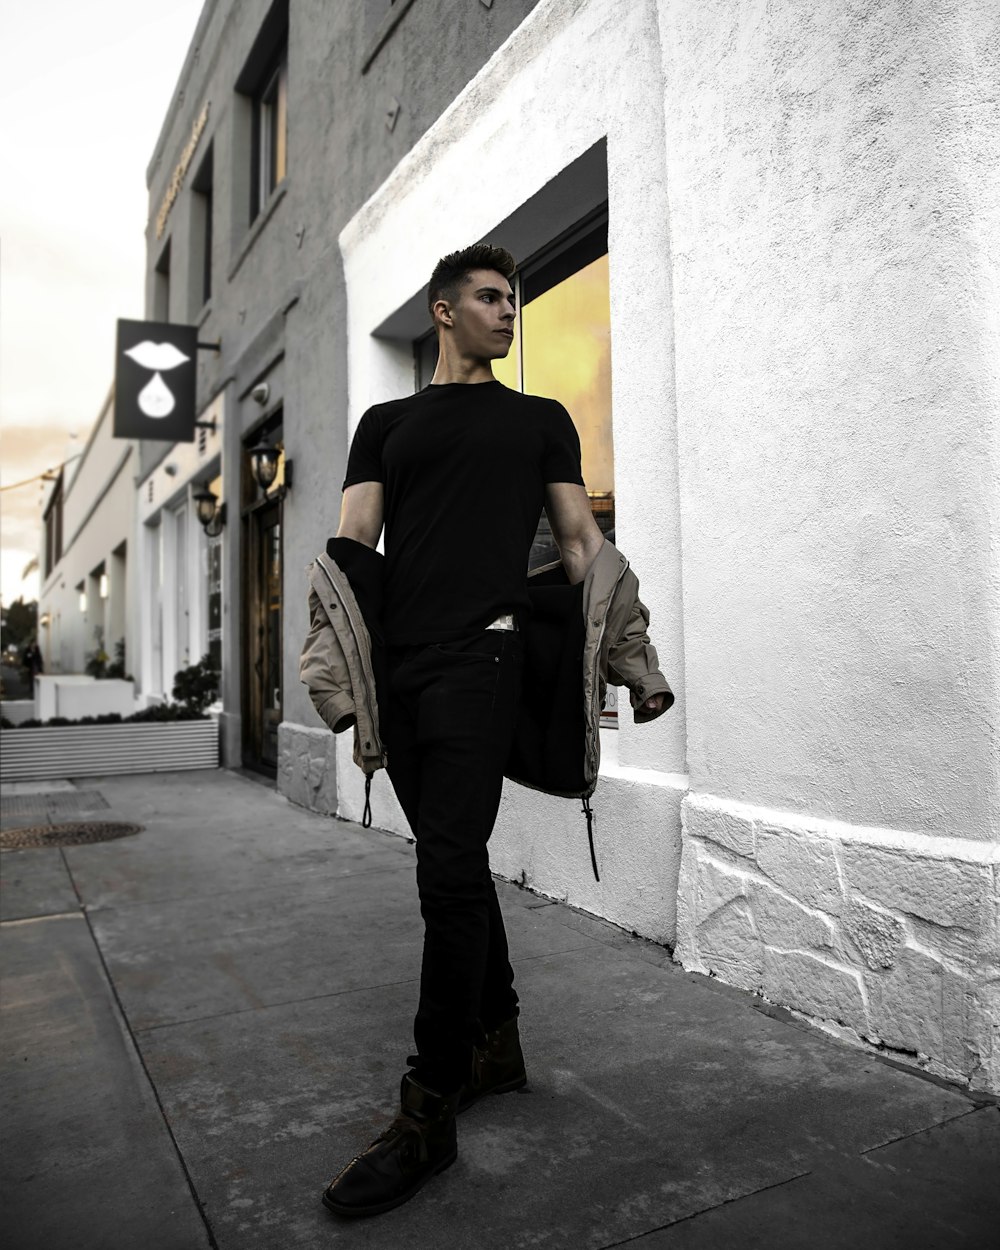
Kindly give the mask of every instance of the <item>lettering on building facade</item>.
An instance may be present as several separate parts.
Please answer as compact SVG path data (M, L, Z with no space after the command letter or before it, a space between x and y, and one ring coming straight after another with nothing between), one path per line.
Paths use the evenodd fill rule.
M180 190L185 175L188 169L208 120L211 102L206 102L193 127L191 135L183 151L180 159L171 177L156 217L156 236L159 240L164 232L168 216Z

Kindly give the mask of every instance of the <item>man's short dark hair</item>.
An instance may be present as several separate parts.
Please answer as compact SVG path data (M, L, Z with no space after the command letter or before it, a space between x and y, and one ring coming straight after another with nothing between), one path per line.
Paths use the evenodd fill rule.
M497 271L509 280L516 270L516 263L510 252L503 248L480 242L450 254L438 262L432 274L428 288L428 309L433 320L433 305L442 298L452 302L458 299L461 287L473 270L485 269Z

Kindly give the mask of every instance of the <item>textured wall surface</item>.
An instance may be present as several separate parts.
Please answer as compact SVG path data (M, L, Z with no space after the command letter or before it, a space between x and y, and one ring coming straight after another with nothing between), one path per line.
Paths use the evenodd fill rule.
M711 974L916 1061L930 1071L983 1088L1000 1089L1000 1023L997 966L1000 955L1000 918L997 907L1000 854L978 839L938 838L801 818L759 807L688 796L683 802L684 835L676 956L686 968Z
M988 1088L1000 1088L996 863L1000 804L997 521L998 339L998 13L992 4L693 4L661 2L673 277L690 777L678 904L677 958L877 1044L910 1054L930 1069ZM751 819L739 814L741 800L777 812Z
M333 736L326 728L314 729L283 723L278 729L278 789L291 801L304 807L331 815L337 813L336 768L336 749Z
M671 234L683 546L689 768L693 790L866 824L973 838L995 837L1000 817L1000 707L997 450L1000 383L997 298L1000 10L988 0L817 4L661 0Z

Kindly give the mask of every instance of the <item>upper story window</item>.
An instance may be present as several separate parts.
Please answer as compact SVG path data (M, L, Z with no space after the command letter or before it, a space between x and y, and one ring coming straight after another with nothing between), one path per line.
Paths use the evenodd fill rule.
M267 72L258 90L253 97L253 118L251 192L251 222L255 219L273 191L285 178L287 166L287 99L288 61L286 41Z
M506 359L493 361L494 376L509 388L558 400L572 417L581 441L583 475L594 516L603 533L613 535L615 521L614 463L611 391L611 347L607 218L604 212L523 264L513 281L519 311L514 343ZM547 519L543 514L532 548L529 565L532 569L559 557ZM433 333L417 343L417 380L420 387L429 383L437 358L436 337Z
M289 0L273 0L257 31L234 85L233 175L229 182L232 198L232 220L236 233L235 244L240 248L243 231L254 223L278 197L274 193L286 178L287 164L289 51Z
M191 294L192 316L196 316L202 307L211 300L213 271L214 187L214 149L210 146L192 183L192 205Z

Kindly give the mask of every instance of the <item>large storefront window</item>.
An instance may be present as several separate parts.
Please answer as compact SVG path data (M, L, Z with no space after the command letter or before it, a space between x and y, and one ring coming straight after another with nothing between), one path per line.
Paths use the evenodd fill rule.
M518 300L519 313L514 344L506 360L494 361L494 376L510 388L559 400L571 414L581 440L583 475L595 518L605 534L614 529L614 466L611 400L611 352L607 218L577 231L522 267L513 283ZM531 551L530 568L559 557L544 513ZM418 386L430 382L436 359L436 340L434 334L417 343Z

